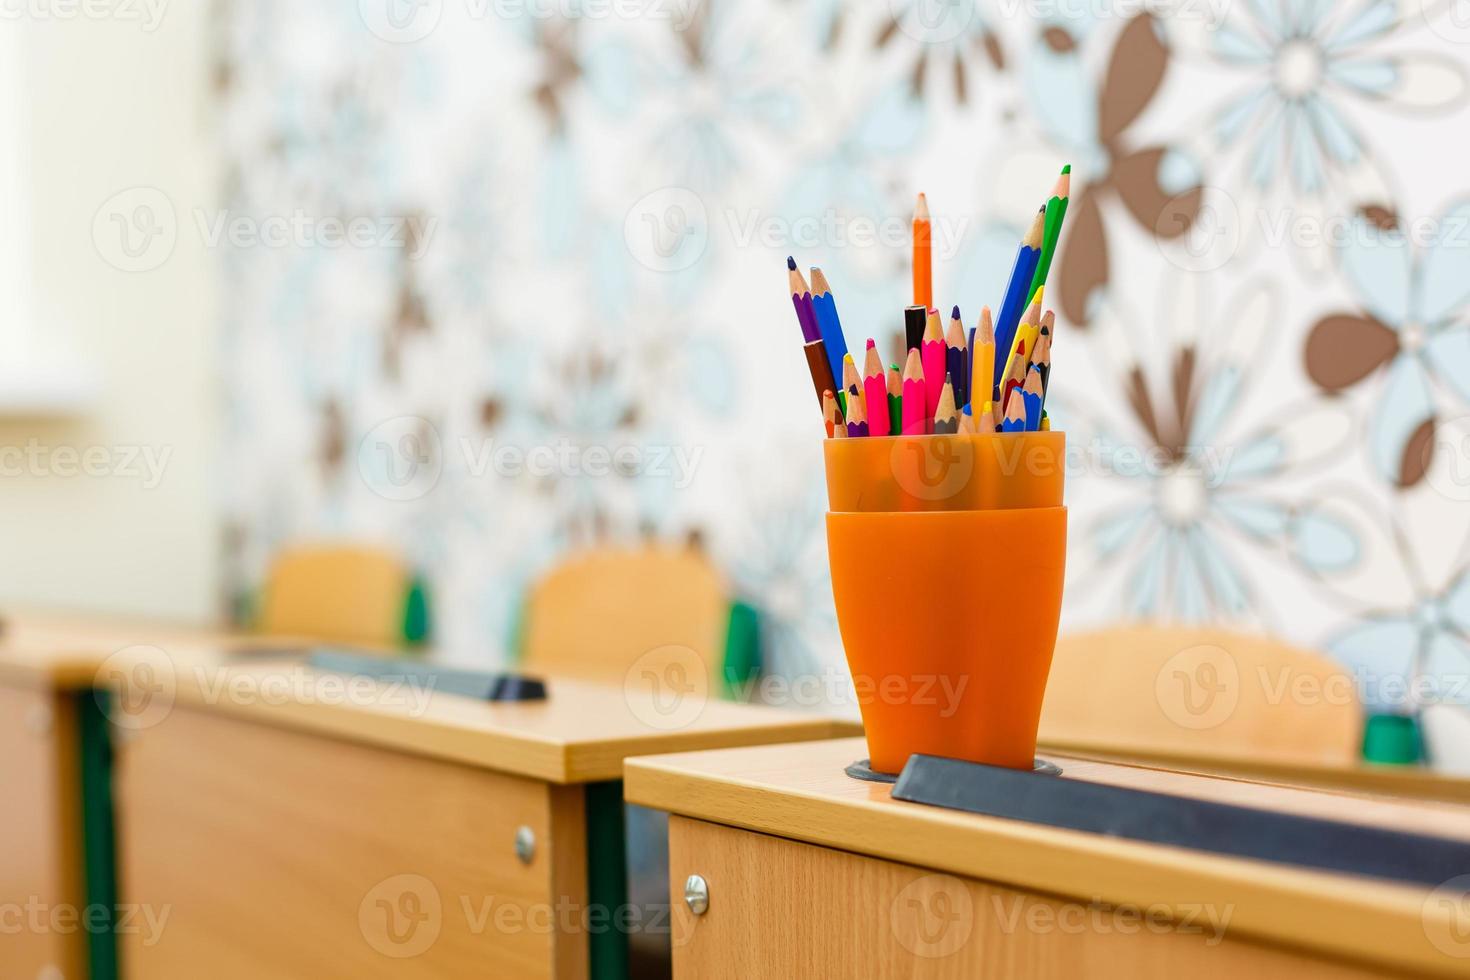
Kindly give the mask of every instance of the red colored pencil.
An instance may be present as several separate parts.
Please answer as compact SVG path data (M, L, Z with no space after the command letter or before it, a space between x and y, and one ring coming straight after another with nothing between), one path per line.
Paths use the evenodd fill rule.
M928 318L922 346L922 364L926 385L926 415L931 419L937 409L946 373L946 349L938 310L930 308L927 313Z
M1017 339L1016 348L1012 355L1008 365L1010 369L1002 379L1000 394L1001 399L997 409L1004 419L1012 392L1022 384L1028 360L1026 352L1024 339Z
M870 436L886 436L890 434L890 422L888 409L886 379L884 369L874 341L871 337L867 342L863 383Z
M903 435L927 434L929 430L931 416L926 411L927 398L923 367L918 349L910 349L903 374Z

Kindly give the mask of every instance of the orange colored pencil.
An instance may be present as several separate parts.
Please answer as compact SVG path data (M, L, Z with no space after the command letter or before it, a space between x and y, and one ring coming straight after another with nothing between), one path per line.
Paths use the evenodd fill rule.
M922 192L918 194L912 225L912 253L913 303L917 306L922 305L926 310L933 305L932 272L932 224L926 196Z

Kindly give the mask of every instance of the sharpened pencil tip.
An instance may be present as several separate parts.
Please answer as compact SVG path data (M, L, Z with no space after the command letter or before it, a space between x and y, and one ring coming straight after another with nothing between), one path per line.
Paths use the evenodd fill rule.
M955 304L952 309L952 319L961 319L960 308Z
M1061 172L1064 175L1069 175L1071 172L1071 168L1070 164L1066 164L1063 168Z
M793 256L788 256L787 261L788 269L793 271L797 269L797 265Z
M874 338L868 338L866 344L866 349L874 349L876 345Z

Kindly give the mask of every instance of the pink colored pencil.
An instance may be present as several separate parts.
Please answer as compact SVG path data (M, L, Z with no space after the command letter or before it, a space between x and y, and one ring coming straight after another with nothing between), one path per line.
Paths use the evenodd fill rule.
M937 410L944 383L947 355L938 309L927 310L927 320L922 347L922 364L926 387L926 413L931 420Z
M880 356L876 350L875 341L870 338L867 342L863 382L870 436L886 436L890 434L890 423L887 398L886 377Z
M903 375L903 396L902 403L904 435L928 434L932 416L927 414L927 397L924 371L918 349L914 348L909 351Z

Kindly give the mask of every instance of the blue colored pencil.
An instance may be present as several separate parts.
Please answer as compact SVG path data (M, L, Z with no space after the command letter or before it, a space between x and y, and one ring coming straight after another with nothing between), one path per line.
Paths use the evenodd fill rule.
M1043 394L1041 378L1037 366L1033 364L1019 393L1025 414L1027 431L1039 431L1042 416Z
M1022 432L1026 431L1026 420L1024 407L1020 398L1013 398L1008 404L1001 428L1002 433Z
M955 401L959 407L969 403L968 387L970 370L968 345L966 341L959 308L956 304L953 308L949 329L946 334L946 368L953 380Z
M1016 331L1029 298L1029 288L1040 258L1046 212L1044 205L1038 212L1032 224L1022 240L995 326L996 351L1008 351L1013 347ZM995 376L992 383L1000 386L1004 367L999 358L995 367Z
M825 345L829 360L833 366L834 376L840 377L844 358L848 353L835 302L835 298L822 271L814 266L811 271L812 303L818 328Z

